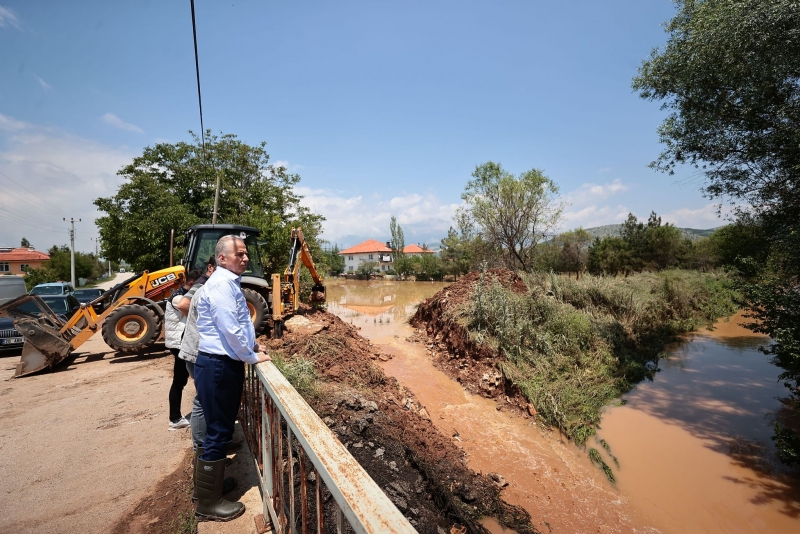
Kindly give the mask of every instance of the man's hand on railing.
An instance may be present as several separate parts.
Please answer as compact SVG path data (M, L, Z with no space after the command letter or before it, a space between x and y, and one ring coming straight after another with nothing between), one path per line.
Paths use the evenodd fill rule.
M258 364L266 361L271 361L271 356L268 354L267 349L264 345L258 344L257 343L255 351L258 357Z

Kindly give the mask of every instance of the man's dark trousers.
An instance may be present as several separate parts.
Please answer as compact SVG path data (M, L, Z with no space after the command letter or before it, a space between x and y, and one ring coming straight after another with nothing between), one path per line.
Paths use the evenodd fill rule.
M203 444L203 453L200 458L204 461L210 462L222 459L226 457L228 447L232 440L244 382L244 363L223 355L210 355L200 351L195 364L195 386L199 400L204 412L207 426L207 434Z

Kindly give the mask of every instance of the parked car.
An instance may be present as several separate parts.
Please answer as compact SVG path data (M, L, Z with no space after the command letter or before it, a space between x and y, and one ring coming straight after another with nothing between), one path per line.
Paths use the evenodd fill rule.
M15 328L12 320L8 318L0 318L0 351L13 350L23 348L24 340L20 333Z
M14 275L0 276L0 306L27 293L23 277ZM12 319L3 317L5 318L0 318L0 351L13 350L19 349L24 345L24 340L21 335L15 328Z
M42 299L51 309L55 314L60 316L65 321L72 317L80 308L80 302L72 295L39 295ZM28 302L18 308L37 315L41 312L34 302Z
M77 289L73 294L81 304L87 303L101 296L105 292L101 289L97 288L86 288L82 289ZM104 302L94 304L95 313L101 314L104 309Z
M56 282L54 283L46 283L35 286L30 292L30 294L43 296L44 295L71 295L75 291L71 283L65 282Z

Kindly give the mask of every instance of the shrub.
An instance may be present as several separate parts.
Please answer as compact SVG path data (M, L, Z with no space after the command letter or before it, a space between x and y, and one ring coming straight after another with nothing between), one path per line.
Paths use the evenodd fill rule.
M504 287L490 275L483 273L474 288L467 305L450 310L452 317L465 325L476 342L490 346L504 358L500 363L501 370L535 407L543 422L557 427L581 446L593 434L604 405L627 391L637 382L652 375L665 345L677 335L735 312L737 298L727 274L672 270L658 273L643 273L623 278L586 276L579 280L543 273L523 275L529 290L528 294L518 294Z

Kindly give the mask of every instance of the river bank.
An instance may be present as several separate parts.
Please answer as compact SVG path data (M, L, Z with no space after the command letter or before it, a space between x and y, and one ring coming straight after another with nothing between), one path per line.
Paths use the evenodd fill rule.
M544 532L754 532L759 531L792 532L798 518L796 484L779 473L759 469L760 449L769 448L770 414L781 407L774 394L784 388L775 380L779 372L757 348L768 340L738 326L738 318L718 321L713 331L703 330L687 335L681 343L669 345L652 382L644 381L624 398L628 404L605 409L598 436L589 441L613 463L597 440L604 439L620 462L616 484L609 483L582 450L556 431L545 430L501 394L492 400L466 391L450 372L443 371L442 363L450 360L443 344L404 323L414 312L414 299L423 300L443 288L405 282L393 285L348 281L344 287L329 286L329 311L360 327L360 333L394 357L381 364L385 372L417 395L438 429L465 451L468 464L473 470L500 473L509 484L503 491L504 499L529 511L537 527ZM653 393L653 388L665 383L672 368L692 379L690 384L683 382L682 393ZM725 447L713 447L699 436L714 434ZM681 421L679 415L696 411L701 417L694 422ZM628 420L617 416L631 412L641 417ZM717 515L733 507L729 521ZM711 363L698 363L703 355L712 355ZM758 429L756 433L741 432L742 428ZM650 424L639 420L644 414Z

